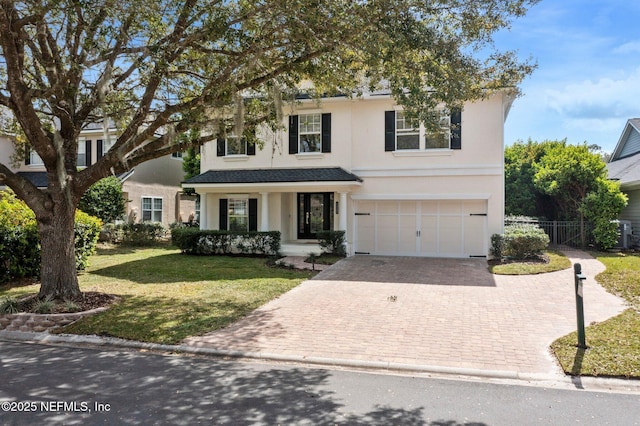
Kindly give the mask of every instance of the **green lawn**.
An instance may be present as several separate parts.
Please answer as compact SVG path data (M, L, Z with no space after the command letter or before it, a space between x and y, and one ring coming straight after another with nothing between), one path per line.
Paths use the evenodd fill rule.
M268 267L264 258L183 255L174 247L101 249L90 260L91 264L87 271L80 274L79 279L82 291L94 291L118 295L123 301L104 312L82 320L60 330L65 333L109 335L127 339L168 344L178 343L186 337L205 333L226 326L260 306L286 292L312 276L311 272ZM18 296L37 292L38 287L34 285L0 290L0 296Z
M571 263L569 259L561 253L553 250L548 250L544 253L549 259L549 263L537 262L514 262L495 265L491 265L489 268L493 274L504 275L527 275L551 272L566 269L571 267Z
M640 378L640 254L605 253L592 254L606 266L607 270L596 276L596 280L610 292L626 299L631 307L618 316L586 328L586 342L589 349L583 351L576 348L577 336L575 332L553 342L552 348L564 370L568 374L577 375L614 376Z

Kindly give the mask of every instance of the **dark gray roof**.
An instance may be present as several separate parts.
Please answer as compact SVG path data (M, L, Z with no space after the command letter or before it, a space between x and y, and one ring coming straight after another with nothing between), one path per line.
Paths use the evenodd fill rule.
M619 181L621 185L636 183L640 182L640 154L635 154L635 155L607 163L609 179L614 179Z
M27 179L38 188L46 188L48 185L48 180L46 172L18 172L17 174Z
M333 168L291 168L257 169L219 170L211 170L189 179L183 183L187 184L236 184L259 183L303 182L332 182L343 181L362 182L359 177L338 167Z
M18 172L17 174L27 179L38 188L46 188L48 185L48 180L46 172L41 171L39 172ZM133 174L133 170L116 176L122 181L124 181L131 174Z

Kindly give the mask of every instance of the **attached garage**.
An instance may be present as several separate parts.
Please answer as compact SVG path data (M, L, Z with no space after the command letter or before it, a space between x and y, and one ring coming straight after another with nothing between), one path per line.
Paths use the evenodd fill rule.
M487 255L487 200L358 200L355 209L355 227L354 250L356 254L445 257L483 257Z

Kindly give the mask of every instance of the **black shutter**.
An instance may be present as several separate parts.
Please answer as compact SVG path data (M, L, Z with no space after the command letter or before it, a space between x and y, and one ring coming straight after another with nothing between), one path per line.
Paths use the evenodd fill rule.
M323 113L322 116L321 128L322 146L321 151L324 153L331 153L331 113Z
M298 153L298 127L299 123L297 115L293 115L289 117L289 154L294 154Z
M222 230L227 230L228 226L228 200L226 199L220 199L219 202L219 229Z
M103 140L99 139L98 139L97 142L97 160L99 160L104 154L103 149L104 151Z
M221 138L218 138L217 141L217 156L220 157L225 156L226 152L225 146L226 142L225 139Z
M25 145L25 165L30 165L30 160L31 150L29 146L30 145Z
M257 231L258 227L257 226L257 219L258 215L257 208L258 204L257 203L257 198L250 198L249 201L249 214L248 218L249 222L249 231Z
M247 155L256 155L256 147L255 143L251 142L247 142Z
M396 132L395 125L396 115L395 111L385 111L385 151L395 151L395 130Z
M85 162L86 167L89 167L91 164L91 159L92 161L91 154L91 140L85 140L85 152L86 164Z
M460 150L461 148L461 109L454 109L451 113L451 126L450 130L451 140L451 146L450 144L451 149Z

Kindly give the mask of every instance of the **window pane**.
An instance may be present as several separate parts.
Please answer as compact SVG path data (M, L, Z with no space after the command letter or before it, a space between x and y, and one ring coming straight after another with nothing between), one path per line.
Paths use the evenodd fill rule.
M226 139L227 151L227 155L246 155L246 143L243 139L231 136Z
M143 210L142 216L142 220L145 221L150 221L151 219L151 211L149 210Z
M419 134L408 134L404 135L402 134L398 134L397 139L397 150L415 149L419 149Z
M321 139L320 134L306 134L304 135L300 135L300 147L299 152L321 152Z
M153 212L153 221L156 222L162 222L162 212L161 210L157 211L157 210Z
M319 133L321 130L321 114L300 114L299 117L299 127L300 133Z
M248 209L247 207L248 203L248 199L229 199L228 204L228 229L234 231L248 231Z
M151 210L152 204L151 198L143 198L142 201L142 206L143 210Z
M449 137L448 133L431 133L426 135L426 148L428 149L449 148Z

